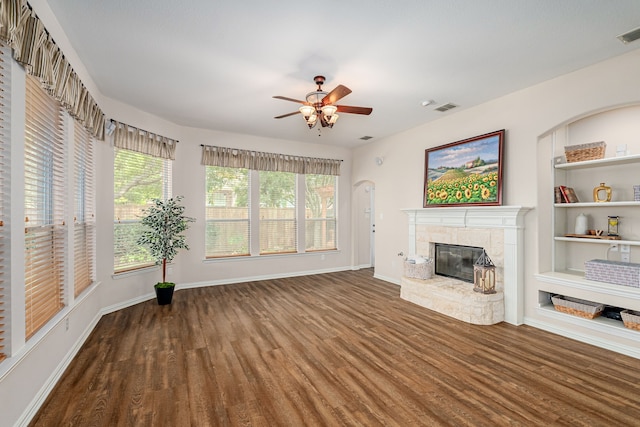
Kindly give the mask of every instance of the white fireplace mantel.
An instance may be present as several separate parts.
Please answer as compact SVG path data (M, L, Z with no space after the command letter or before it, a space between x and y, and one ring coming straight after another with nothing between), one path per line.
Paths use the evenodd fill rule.
M416 254L416 225L422 225L444 227L485 228L493 229L498 228L504 230L504 287L505 321L515 325L523 324L524 312L524 217L531 208L519 206L484 206L480 207L453 207L410 209L402 209L409 217L409 228L408 232L409 244L408 249L410 254Z

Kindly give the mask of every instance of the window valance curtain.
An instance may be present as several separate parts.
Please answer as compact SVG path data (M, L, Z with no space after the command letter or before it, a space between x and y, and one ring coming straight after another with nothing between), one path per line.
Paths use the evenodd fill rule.
M202 157L201 164L208 166L212 166L242 168L267 171L291 172L301 174L340 175L341 160L314 158L281 154L245 150L213 146L202 145Z
M115 121L111 121L115 124L114 139L114 144L116 147L138 152L149 155L166 159L175 160L175 150L178 141L159 135L122 123Z
M13 58L22 65L27 73L37 78L44 89L64 106L71 116L77 120L97 139L104 140L104 114L81 81L44 27L42 22L31 9L26 0L0 0L0 39L6 42L13 50Z

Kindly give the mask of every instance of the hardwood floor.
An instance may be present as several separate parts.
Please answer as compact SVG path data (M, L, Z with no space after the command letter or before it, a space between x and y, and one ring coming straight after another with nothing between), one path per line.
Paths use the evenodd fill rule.
M499 325L474 327L399 299L399 287L373 278L371 269L177 291L172 306L159 306L149 301L103 317L30 425L37 426L316 426L440 426L525 426L548 425L587 426L640 426L640 361L526 326Z

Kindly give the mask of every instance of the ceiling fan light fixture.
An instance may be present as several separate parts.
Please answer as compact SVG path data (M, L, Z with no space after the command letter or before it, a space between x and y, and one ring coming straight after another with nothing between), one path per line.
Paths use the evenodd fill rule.
M315 114L315 109L313 106L309 105L304 105L298 109L306 121L308 121L311 116Z
M337 107L333 105L324 105L321 109L322 113L329 122L331 118L337 111Z
M317 76L313 78L318 87L316 91L307 93L305 101L282 96L274 96L274 98L298 103L302 105L298 111L274 117L275 119L279 119L299 114L300 113L310 129L316 126L318 121L322 127L327 127L332 128L339 118L338 110L344 113L367 115L371 114L373 108L338 105L334 104L352 92L347 86L339 85L329 92L322 90L322 86L326 79L322 76Z
M314 127L316 123L318 118L317 114L314 113L306 119L307 125L308 125L310 129Z

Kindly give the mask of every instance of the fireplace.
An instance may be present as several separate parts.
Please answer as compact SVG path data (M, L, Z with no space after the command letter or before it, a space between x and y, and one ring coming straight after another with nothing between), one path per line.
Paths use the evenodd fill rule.
M466 282L473 283L474 279L474 264L483 252L483 248L479 247L439 243L434 243L434 252L435 274L442 276L454 278Z
M529 209L519 206L487 206L483 207L459 207L412 209L404 210L408 216L408 253L427 255L435 259L435 242L451 245L485 248L496 268L496 294L475 293L472 279L467 282L457 278L445 277L437 274L430 280L419 280L402 276L400 281L402 298L427 308L473 324L489 325L504 321L517 325L523 323L524 313L523 295L524 265L523 258L524 244L524 216ZM473 267L476 257L471 265L471 274L473 274Z

